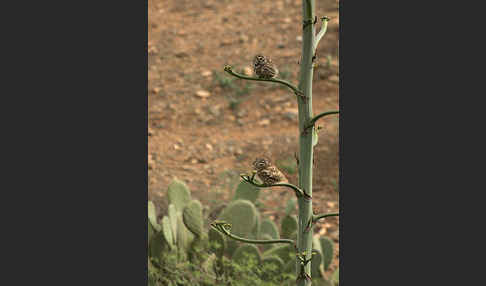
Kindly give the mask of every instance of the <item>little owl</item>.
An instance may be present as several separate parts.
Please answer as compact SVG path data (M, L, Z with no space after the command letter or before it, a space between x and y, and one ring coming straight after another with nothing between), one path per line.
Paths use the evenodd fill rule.
M257 172L258 178L266 185L272 185L280 182L284 183L288 182L283 173L266 158L258 158L253 162L253 166Z
M255 56L254 61L253 59L254 72L259 78L268 79L276 77L278 74L278 70L274 64L273 64L271 59L260 54Z

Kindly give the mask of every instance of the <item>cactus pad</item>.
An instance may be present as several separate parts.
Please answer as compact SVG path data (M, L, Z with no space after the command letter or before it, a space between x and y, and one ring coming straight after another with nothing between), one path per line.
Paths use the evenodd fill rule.
M313 255L311 263L311 273L312 277L324 277L322 276L323 268L323 254L321 246L318 235L314 235L313 238L312 244L313 252L317 252Z
M226 254L231 257L240 244L241 243L237 241L232 239L228 239L227 241Z
M292 239L296 241L297 239L297 231L293 232L290 236L289 239Z
M332 240L327 237L321 237L320 239L320 243L322 250L324 258L324 270L328 270L331 263L333 259L334 253L334 244Z
M168 246L163 237L163 236L162 232L158 232L154 234L150 243L150 250L149 248L150 257L154 258L160 262L163 261L165 255L168 251Z
M194 234L191 233L184 224L183 220L181 215L177 215L177 245L178 249L183 249L186 253L190 248L191 243L194 239Z
M273 255L275 256L270 256L263 259L262 258L261 268L263 272L262 275L262 279L266 281L272 280L275 276L281 275L283 271L284 267L284 263L281 258L278 258L280 257Z
M152 201L148 201L148 217L149 221L154 229L154 230L159 231L161 230L161 226L157 223L157 218L155 208L155 206Z
M264 258L276 255L284 261L288 261L289 259L293 261L295 261L295 251L293 247L287 244L283 245L276 246L264 252L263 255Z
M243 264L248 261L249 257L253 257L259 265L261 261L261 256L257 246L256 246L252 244L243 244L237 248L232 256L232 261L237 262L235 263Z
M210 246L210 250L214 253L215 253L217 257L221 258L226 248L226 242L224 238L224 235L218 231L217 231L212 228L208 231L208 235Z
M235 191L235 195L233 200L237 200L239 199L252 201L250 202L255 203L259 195L260 190L259 188L252 185L247 182L242 180L238 185Z
M164 216L162 220L162 232L165 239L170 247L171 248L173 248L175 241L169 217L165 216Z
M259 239L261 236L260 230L261 220L261 216L259 212L257 210L256 222L254 227L252 231L248 237L248 238L253 239Z
M315 253L312 257L311 264L311 276L314 277L322 277L322 260L323 260L321 251L317 249L313 249L314 254Z
M285 212L286 215L290 215L295 212L296 208L296 199L294 198L288 199L286 207Z
M207 239L203 239L199 237L195 237L192 242L188 251L189 259L191 263L199 265L207 259L207 255L203 252L207 249L208 243Z
M288 260L284 267L283 271L284 273L295 274L296 272L296 261L294 260Z
M168 216L170 223L172 233L173 241L176 242L178 238L177 236L178 232L177 218L177 214L176 207L172 204L170 204L168 208Z
M270 244L263 244L262 246L264 251L265 251L272 248L276 246L277 244L272 243ZM263 240L270 240L274 239L271 235L267 234L263 234L260 239Z
M168 188L168 198L169 204L171 204L175 205L177 211L182 212L184 208L191 200L191 195L189 190L185 183L177 179L174 179L171 183Z
M155 232L151 224L150 223L149 221L148 226L148 244L150 244L151 239L153 236Z
M281 237L284 238L290 238L293 233L297 231L298 227L298 222L295 216L287 215L282 219L281 226Z
M262 259L262 265L274 264L276 267L276 272L282 272L282 271L284 267L284 263L282 259L275 255L267 257L266 257Z
M214 277L216 274L214 271L214 265L216 262L217 256L213 253L202 263L201 267L204 272Z
M237 236L244 237L248 237L248 235L254 228L257 221L257 217L258 213L254 205L250 201L246 200L237 200L230 203L223 211L220 216L220 220L224 220L232 225L231 233Z
M197 200L193 200L184 208L183 215L183 221L185 225L192 233L198 237L201 237L202 233L202 226L203 222L202 213L202 207L201 203Z
M263 237L264 234L266 234L270 235L272 239L278 239L279 237L278 228L274 222L272 220L268 219L263 219L265 220L262 220L260 228L260 233Z

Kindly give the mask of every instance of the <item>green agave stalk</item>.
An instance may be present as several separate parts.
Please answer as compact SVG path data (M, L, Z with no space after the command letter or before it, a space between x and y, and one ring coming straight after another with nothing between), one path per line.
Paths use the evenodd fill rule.
M298 102L299 120L299 182L298 186L286 183L267 185L258 184L254 179L255 174L251 175L242 175L243 180L255 186L262 188L274 186L281 186L288 187L294 191L297 198L298 210L298 219L297 240L287 239L279 239L261 240L247 239L230 233L231 225L223 221L217 221L212 224L213 228L228 236L241 242L257 244L282 243L292 244L296 254L296 272L297 277L296 286L308 286L312 284L311 273L311 267L313 254L312 250L313 240L313 224L320 219L331 216L337 216L337 213L327 214L313 214L312 207L313 149L317 142L317 133L314 125L318 119L330 115L339 113L339 111L327 111L314 116L312 108L312 82L316 57L315 53L317 45L324 35L327 29L328 17L320 18L321 30L316 35L316 25L318 20L315 14L315 0L302 0L303 32L302 57L300 63L300 74L299 83L297 87L291 83L278 78L266 79L251 77L234 72L231 66L225 66L224 70L231 75L245 80L264 81L279 83L287 87L295 93Z

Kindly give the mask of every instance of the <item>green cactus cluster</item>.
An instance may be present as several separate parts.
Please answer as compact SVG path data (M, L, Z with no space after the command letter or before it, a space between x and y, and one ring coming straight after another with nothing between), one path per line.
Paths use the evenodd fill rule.
M239 264L252 259L264 270L265 275L276 275L280 273L296 274L295 249L293 245L287 244L262 244L257 246L253 244L242 243L227 237L216 229L204 227L203 207L199 201L191 198L190 189L182 182L176 179L168 187L168 203L167 214L158 221L155 205L149 200L148 205L148 228L150 273L170 254L176 254L179 262L187 261L198 262L202 269L211 275L215 276L222 271L224 259L229 259L233 262ZM234 198L220 213L218 219L231 224L231 234L248 239L268 240L284 238L296 239L297 235L298 223L291 206L295 201L289 202L285 216L281 219L280 226L268 218L263 218L255 205L258 195L252 194L250 186L245 182L241 182L236 189ZM328 270L333 258L333 242L328 238L315 236L313 246L315 253L312 259L312 277L321 278L328 282L336 280L337 274L332 276L328 281L324 275L324 271ZM208 253L204 258L197 255L202 252ZM149 281L154 279L152 274Z
M295 209L295 200L289 200L284 216L281 221L280 229L273 221L267 218L261 219L252 196L247 196L248 199L243 199L241 195L236 195L234 199L222 212L219 219L232 224L231 233L244 238L255 238L261 240L267 240L283 238L297 239L298 222L296 217L292 214ZM296 270L295 255L296 255L294 247L288 244L265 244L259 247L249 244L241 243L231 239L227 239L228 248L220 252L230 257L236 262L240 260L244 255L254 255L262 265L273 264L278 272L282 272L294 274ZM326 277L324 271L328 270L333 258L334 244L330 238L315 236L313 245L314 253L311 263L312 276L322 280L326 283L332 283ZM242 188L242 184L247 183L241 182L237 189Z
M311 273L312 277L321 278L326 285L335 286L339 285L339 268L332 274L330 278L326 277L325 273L329 268L333 260L334 254L334 243L330 238L326 237L321 237L318 235L313 236L313 243L312 245L314 253L311 264Z
M192 200L190 192L186 185L181 181L176 179L168 186L168 198L169 202L168 209L168 214L158 222L153 202L148 201L149 243L149 256L154 262L160 261L171 252L176 252L180 260L185 260L194 249L197 244L196 241L201 240L203 234L202 227L203 223L201 203L197 200Z

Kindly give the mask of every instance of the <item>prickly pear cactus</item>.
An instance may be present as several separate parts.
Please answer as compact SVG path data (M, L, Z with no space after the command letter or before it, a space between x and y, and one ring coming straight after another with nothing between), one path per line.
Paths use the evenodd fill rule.
M297 238L297 231L293 232L290 236L289 239L295 240L296 242Z
M332 262L334 254L333 252L334 250L334 244L332 240L327 237L321 237L320 240L320 244L323 252L324 260L324 270L328 270Z
M260 238L261 234L260 232L261 230L261 215L257 210L256 223L249 237L249 238L253 239L257 239Z
M296 272L296 263L295 259L292 259L288 260L283 269L284 273L295 274Z
M208 233L209 243L210 249L217 257L221 258L223 255L225 251L226 247L226 242L223 234L211 228Z
M312 242L313 252L316 253L312 256L311 267L311 273L312 277L323 277L324 268L323 267L323 254L318 234L313 237L313 244Z
M267 281L271 279L276 276L280 275L283 271L284 267L284 263L281 258L277 257L279 256L272 256L266 257L262 259L261 268L263 271L262 275L262 279Z
M217 256L213 253L202 263L201 268L207 273L214 277L216 274L214 270L214 265L216 262Z
M281 225L281 237L284 238L290 238L293 233L298 230L298 222L295 216L290 215L286 215L282 220Z
M152 201L148 201L148 218L149 222L156 231L160 231L161 230L161 226L157 223L157 217L154 204Z
M283 260L279 257L275 255L267 257L266 257L262 259L262 263L263 267L265 265L274 264L276 267L276 272L282 272L283 268L284 268L284 264Z
M286 207L285 212L286 215L291 215L295 212L296 208L296 206L297 202L295 198L288 199Z
M200 238L202 235L203 230L202 229L203 220L202 215L202 207L201 203L197 200L193 200L184 208L183 215L183 220L185 225L196 237Z
M245 181L241 181L238 185L235 191L235 195L233 200L237 200L239 199L252 201L250 202L255 203L258 198L260 190L259 188L254 186L250 184Z
M168 216L170 223L172 234L173 239L174 243L176 243L178 238L177 236L178 232L177 217L177 213L175 205L171 204L169 204L168 211Z
M243 264L248 261L249 257L253 257L259 265L261 263L262 259L261 260L261 255L258 249L255 245L251 244L243 244L236 249L232 256L232 261L237 262L235 263Z
M201 265L207 258L207 254L205 252L206 249L208 249L208 244L207 237L204 238L196 236L193 240L190 246L188 253L189 258L190 262L197 265Z
M162 220L162 232L165 239L171 249L174 247L175 239L173 235L173 232L169 218L170 217L164 216Z
M191 244L194 239L194 234L188 230L186 226L184 224L182 217L182 215L178 215L177 220L177 226L178 224L177 231L177 248L186 252L190 249Z
M224 220L232 225L231 232L234 235L246 238L250 237L255 230L259 213L254 205L250 201L246 200L237 200L232 202L224 209L220 215L220 220ZM232 239L227 241L227 246L226 253L231 256L237 247L239 243L237 241Z
M270 235L272 238L273 239L279 239L279 234L277 225L271 220L269 219L264 219L261 224L260 231L260 233L261 235L266 234Z
M148 245L150 245L150 242L155 232L153 228L150 223L149 221L148 226Z
M230 203L223 211L220 216L220 220L224 220L232 225L231 233L237 236L247 237L249 233L253 230L257 222L257 218L258 213L254 205L250 201L244 200L237 200Z
M190 191L184 182L181 181L177 179L174 179L171 183L168 188L168 198L169 204L173 204L178 212L182 212L184 208L191 200L191 196Z
M323 261L322 253L321 251L317 249L313 249L314 255L312 256L311 265L311 276L314 277L323 277L322 274L323 269L322 268L322 259Z
M240 244L240 243L235 240L231 239L228 239L227 242L227 246L225 250L225 254L229 255L227 256L232 256L235 251Z
M160 262L164 260L165 255L169 252L169 248L163 236L162 232L158 232L154 234L150 243L149 254L150 257L156 261Z
M295 261L295 251L293 247L287 244L283 245L279 245L272 248L264 252L263 255L264 258L269 257L275 255L282 259L284 261L288 261L290 258L290 260Z
M276 244L272 244L274 243L270 244L263 244L262 247L264 251L266 251L276 246ZM270 240L274 239L271 235L267 234L263 234L260 239L263 240Z

